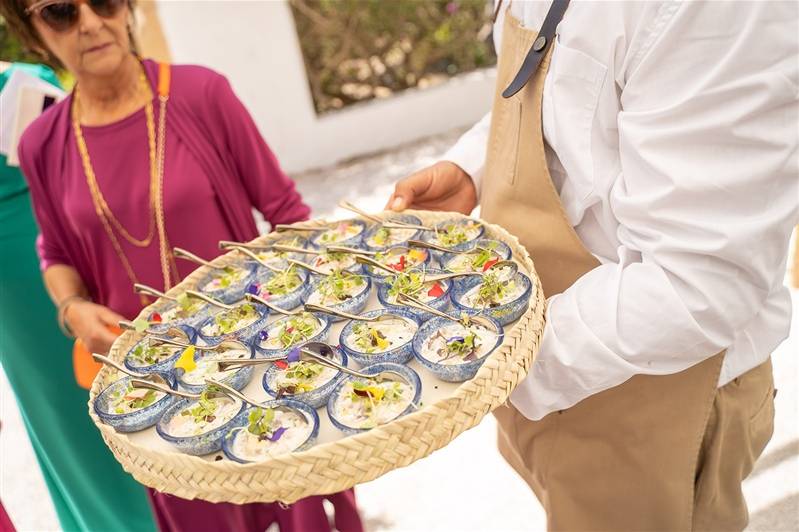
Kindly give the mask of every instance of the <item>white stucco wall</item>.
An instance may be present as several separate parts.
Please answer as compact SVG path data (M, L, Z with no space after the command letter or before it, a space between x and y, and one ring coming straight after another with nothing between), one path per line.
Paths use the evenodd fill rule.
M337 161L390 148L399 144L473 123L489 109L493 91L494 71L489 70L463 75L444 85L424 90L410 90L386 100L377 100L318 117L314 110L291 12L286 0L159 0L157 4L160 21L174 62L206 65L225 74L254 117L257 124L287 171L293 172L330 165Z

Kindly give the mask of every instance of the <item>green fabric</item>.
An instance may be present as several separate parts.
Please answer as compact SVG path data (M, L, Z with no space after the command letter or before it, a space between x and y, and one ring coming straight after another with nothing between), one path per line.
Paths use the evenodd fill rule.
M44 289L39 270L35 247L37 232L28 194L24 188L16 194L0 196L0 362L14 392L63 530L114 531L154 531L155 527L144 489L116 462L87 413L88 392L78 387L74 379L71 356L72 343L60 333L55 320L55 310ZM18 169L8 167L4 156L0 156L0 183L21 179Z

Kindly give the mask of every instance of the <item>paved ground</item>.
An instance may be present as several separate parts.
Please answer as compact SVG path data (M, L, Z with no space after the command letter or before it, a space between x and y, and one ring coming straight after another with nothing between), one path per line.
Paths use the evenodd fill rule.
M495 422L489 416L482 424L463 435L446 448L407 468L393 472L371 483L361 486L356 490L369 531L497 531L542 530L546 526L543 513L535 499L495 451ZM799 530L799 356L799 319L795 318L792 337L781 346L774 356L775 376L778 390L776 432L754 472L744 486L752 517L749 531ZM335 168L296 176L300 189L318 216L344 214L334 206L337 199L346 198L369 210L381 210L395 180L434 161L458 137L456 132L372 157L340 165ZM0 438L0 496L20 531L57 530L57 523L5 378L0 376L0 418L4 423ZM794 306L799 305L799 293L794 292ZM458 509L448 513L440 512L441 507Z

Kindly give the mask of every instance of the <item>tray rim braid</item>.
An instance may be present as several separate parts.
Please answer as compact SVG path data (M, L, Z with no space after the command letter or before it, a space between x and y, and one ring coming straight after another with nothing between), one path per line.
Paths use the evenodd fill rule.
M391 470L409 465L443 447L464 431L477 425L485 415L506 402L511 392L527 374L537 354L544 328L546 300L531 258L517 238L501 227L472 217L484 224L488 233L510 245L514 257L534 283L528 308L512 329L507 331L503 344L489 356L474 378L461 384L451 395L390 423L363 433L315 446L303 452L284 455L260 463L240 464L228 460L212 461L176 452L165 452L136 444L101 421L92 408L94 400L110 379L112 372L104 366L94 381L88 402L89 413L106 443L125 470L141 483L156 490L188 499L198 498L213 502L247 503L277 501L288 504L308 496L334 493L377 478ZM404 213L416 215L427 225L454 218L471 218L459 213L408 210ZM119 361L140 335L127 330L112 346L109 356ZM200 267L167 293L173 296L188 288L193 288L207 272L208 267ZM222 265L231 260L228 253L210 262ZM265 242L275 234L271 233L254 239L253 243ZM300 222L294 225L321 225L324 221ZM155 303L142 310L140 316L148 316ZM394 213L384 212L376 216L384 219Z

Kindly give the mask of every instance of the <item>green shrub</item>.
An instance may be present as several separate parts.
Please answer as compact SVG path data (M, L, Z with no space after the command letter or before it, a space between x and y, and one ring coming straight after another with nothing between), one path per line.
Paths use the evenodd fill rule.
M382 98L411 87L424 87L443 82L450 76L495 64L496 60L491 37L491 2L483 0L290 0L304 58L308 78L317 112L321 113L373 98Z

